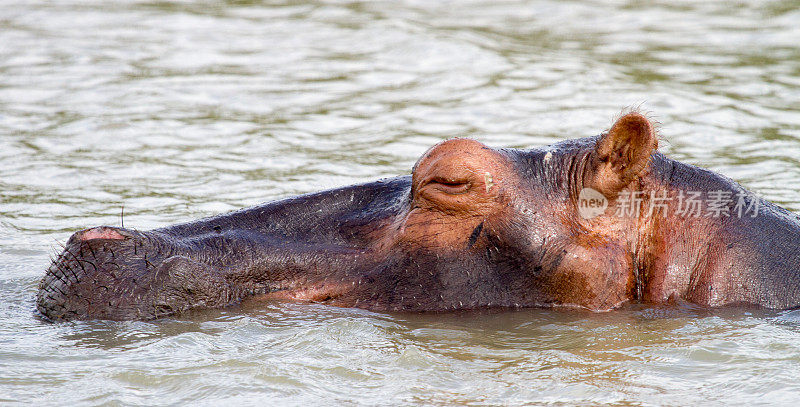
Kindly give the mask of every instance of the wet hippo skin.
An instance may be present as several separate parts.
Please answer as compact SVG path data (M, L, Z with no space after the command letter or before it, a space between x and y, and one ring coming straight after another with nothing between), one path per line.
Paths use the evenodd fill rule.
M795 271L800 260L800 223L795 215L753 195L722 175L669 159L657 151L658 140L650 120L635 111L620 117L608 131L598 136L564 141L547 147L526 150L490 148L474 140L456 138L434 145L418 161L409 175L289 198L223 215L149 231L99 227L74 233L42 279L36 301L38 312L47 319L153 319L196 309L228 306L242 301L299 300L375 310L435 311L495 307L579 307L598 311L611 310L628 302L663 303L686 301L705 306L747 304L780 309L800 306L800 275Z

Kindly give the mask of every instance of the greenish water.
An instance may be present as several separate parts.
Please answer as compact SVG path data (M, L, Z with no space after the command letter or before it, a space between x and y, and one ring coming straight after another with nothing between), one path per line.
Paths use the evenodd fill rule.
M74 230L101 224L119 225L123 204L125 226L146 229L236 209L280 197L406 173L428 146L451 136L470 136L493 146L530 147L599 133L625 106L640 106L660 122L661 150L675 158L722 172L763 196L797 212L800 205L800 1L688 2L593 1L181 2L55 1L0 2L0 404L123 404L127 405L218 404L510 405L529 404L715 405L796 404L800 401L800 312L631 307L610 313L542 310L427 315L374 313L308 304L277 303L251 308L204 312L155 322L84 322L44 324L33 316L33 296L51 256Z

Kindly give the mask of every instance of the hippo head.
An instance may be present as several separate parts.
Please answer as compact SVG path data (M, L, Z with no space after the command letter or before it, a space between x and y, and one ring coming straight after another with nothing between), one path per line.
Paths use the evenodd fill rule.
M415 165L411 177L405 176L285 199L224 215L149 231L136 231L105 226L74 233L43 278L37 298L37 310L48 319L151 319L200 308L222 307L245 299L264 300L275 298L313 301L378 310L424 311L489 307L574 306L598 310L611 309L631 298L636 287L636 244L641 234L636 220L610 216L618 192L642 182L657 144L652 125L644 116L634 112L622 117L602 136L562 142L539 150L494 149L470 139L450 139L430 148ZM582 216L578 195L591 188L610 208L593 217Z

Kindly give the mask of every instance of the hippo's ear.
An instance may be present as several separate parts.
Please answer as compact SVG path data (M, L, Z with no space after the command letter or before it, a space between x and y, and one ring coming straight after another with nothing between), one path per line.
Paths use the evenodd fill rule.
M657 149L658 141L653 126L646 117L638 113L628 113L616 121L609 131L599 139L591 156L585 180L587 186L597 190L608 197L615 195L638 177L646 168L652 153Z

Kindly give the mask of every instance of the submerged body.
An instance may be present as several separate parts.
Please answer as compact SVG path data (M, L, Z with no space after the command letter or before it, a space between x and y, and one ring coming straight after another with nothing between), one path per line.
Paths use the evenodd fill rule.
M800 307L800 244L800 222L796 216L748 193L737 184L717 174L672 160L657 152L657 139L649 120L636 112L621 117L608 132L596 137L565 141L539 150L493 149L473 140L451 139L433 147L416 163L412 175L299 196L203 220L144 232L102 226L75 233L43 278L37 298L38 312L50 319L152 319L199 308L223 307L245 299L266 300L277 298L316 301L334 305L379 310L428 311L496 307L571 306L606 311L632 301L659 303L682 300L708 306L740 303L775 308ZM690 197L701 198L699 211L689 209ZM587 216L586 203L600 205ZM587 190L596 200L583 199Z

